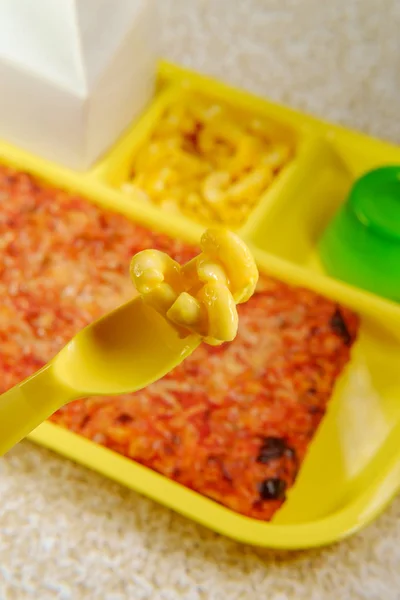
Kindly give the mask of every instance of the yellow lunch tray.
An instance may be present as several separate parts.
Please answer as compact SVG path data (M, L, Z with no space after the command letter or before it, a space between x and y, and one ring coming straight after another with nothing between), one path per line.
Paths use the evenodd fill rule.
M400 485L400 306L323 275L314 249L319 236L338 206L344 199L353 180L371 168L400 162L400 148L290 110L167 63L160 63L157 94L149 109L125 134L108 154L89 172L80 174L43 160L5 143L0 143L0 162L30 172L51 184L80 194L99 205L124 214L136 222L195 244L204 228L183 216L167 214L157 207L144 205L120 191L121 184L127 180L132 158L137 148L147 137L166 104L189 89L226 101L233 105L272 119L293 137L297 150L296 155L261 199L239 232L254 251L260 270L289 283L308 287L357 311L361 317L360 335L344 375L339 379L327 413L314 438L295 485L289 492L287 501L271 522L263 522L242 516L122 456L49 422L44 423L30 435L30 439L91 468L147 496L220 533L245 543L267 547L295 549L324 545L349 535L375 518L395 495Z

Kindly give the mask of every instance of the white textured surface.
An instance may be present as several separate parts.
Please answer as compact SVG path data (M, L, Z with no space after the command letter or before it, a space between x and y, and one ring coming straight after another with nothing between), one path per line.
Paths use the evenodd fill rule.
M329 549L291 554L255 550L219 537L165 509L86 470L25 442L13 450L0 464L0 600L50 599L159 600L252 600L256 598L272 600L335 600L339 599L400 600L400 499L374 524L358 535ZM164 23L163 42L165 56L289 104L393 140L400 142L400 47L400 1L393 0L336 0L328 3L316 0L158 0Z
M170 58L286 104L353 127L361 129L378 136L400 141L400 33L400 2L396 0L339 0L327 2L313 0L158 0L165 23L170 24L170 31L165 33L164 53Z

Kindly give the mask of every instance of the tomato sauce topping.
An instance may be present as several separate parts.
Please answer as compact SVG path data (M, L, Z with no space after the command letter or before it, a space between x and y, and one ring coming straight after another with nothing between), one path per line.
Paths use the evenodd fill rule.
M234 342L215 347L203 345L173 372L144 390L118 397L94 397L77 401L64 407L52 416L52 421L132 459L242 514L267 521L284 502L288 490L293 484L310 442L324 414L336 381L348 361L360 322L353 312L311 291L291 286L262 275L255 295L239 308L239 332ZM132 297L133 287L129 278L129 265L132 255L147 248L157 248L183 264L196 255L199 250L132 223L124 217L98 208L80 197L46 186L27 174L0 167L0 392L4 391L39 368L55 355L72 336L88 323Z

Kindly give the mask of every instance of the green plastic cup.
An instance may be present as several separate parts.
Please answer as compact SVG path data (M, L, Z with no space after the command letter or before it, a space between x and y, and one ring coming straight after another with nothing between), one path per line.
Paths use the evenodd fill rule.
M328 274L343 281L394 301L400 302L400 166L388 166L371 171L356 181L351 190L346 202L339 210L326 229L319 243L319 251L322 264Z

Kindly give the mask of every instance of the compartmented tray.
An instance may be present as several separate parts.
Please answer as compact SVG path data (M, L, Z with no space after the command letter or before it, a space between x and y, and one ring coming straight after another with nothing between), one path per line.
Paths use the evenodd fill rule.
M30 435L31 439L130 487L217 531L240 541L260 546L283 548L302 548L326 544L350 534L373 519L398 491L400 484L400 453L397 442L400 431L400 377L397 366L400 360L400 306L326 276L320 267L315 249L319 236L339 205L343 202L353 180L372 167L400 162L400 149L390 145L269 103L164 62L160 67L158 92L152 105L107 155L87 174L78 174L30 155L6 144L0 144L0 162L30 173L56 187L77 193L103 207L124 214L136 223L195 245L204 227L186 214L171 213L140 199L137 194L125 193L121 187L128 181L135 156L149 139L160 117L171 104L188 94L199 94L273 123L275 133L290 143L294 153L238 225L239 234L251 245L261 271L286 283L306 287L356 311L361 317L359 337L352 351L351 360L337 384L327 412L311 444L295 485L289 492L287 501L269 523L241 515L139 464L52 423L45 423Z

